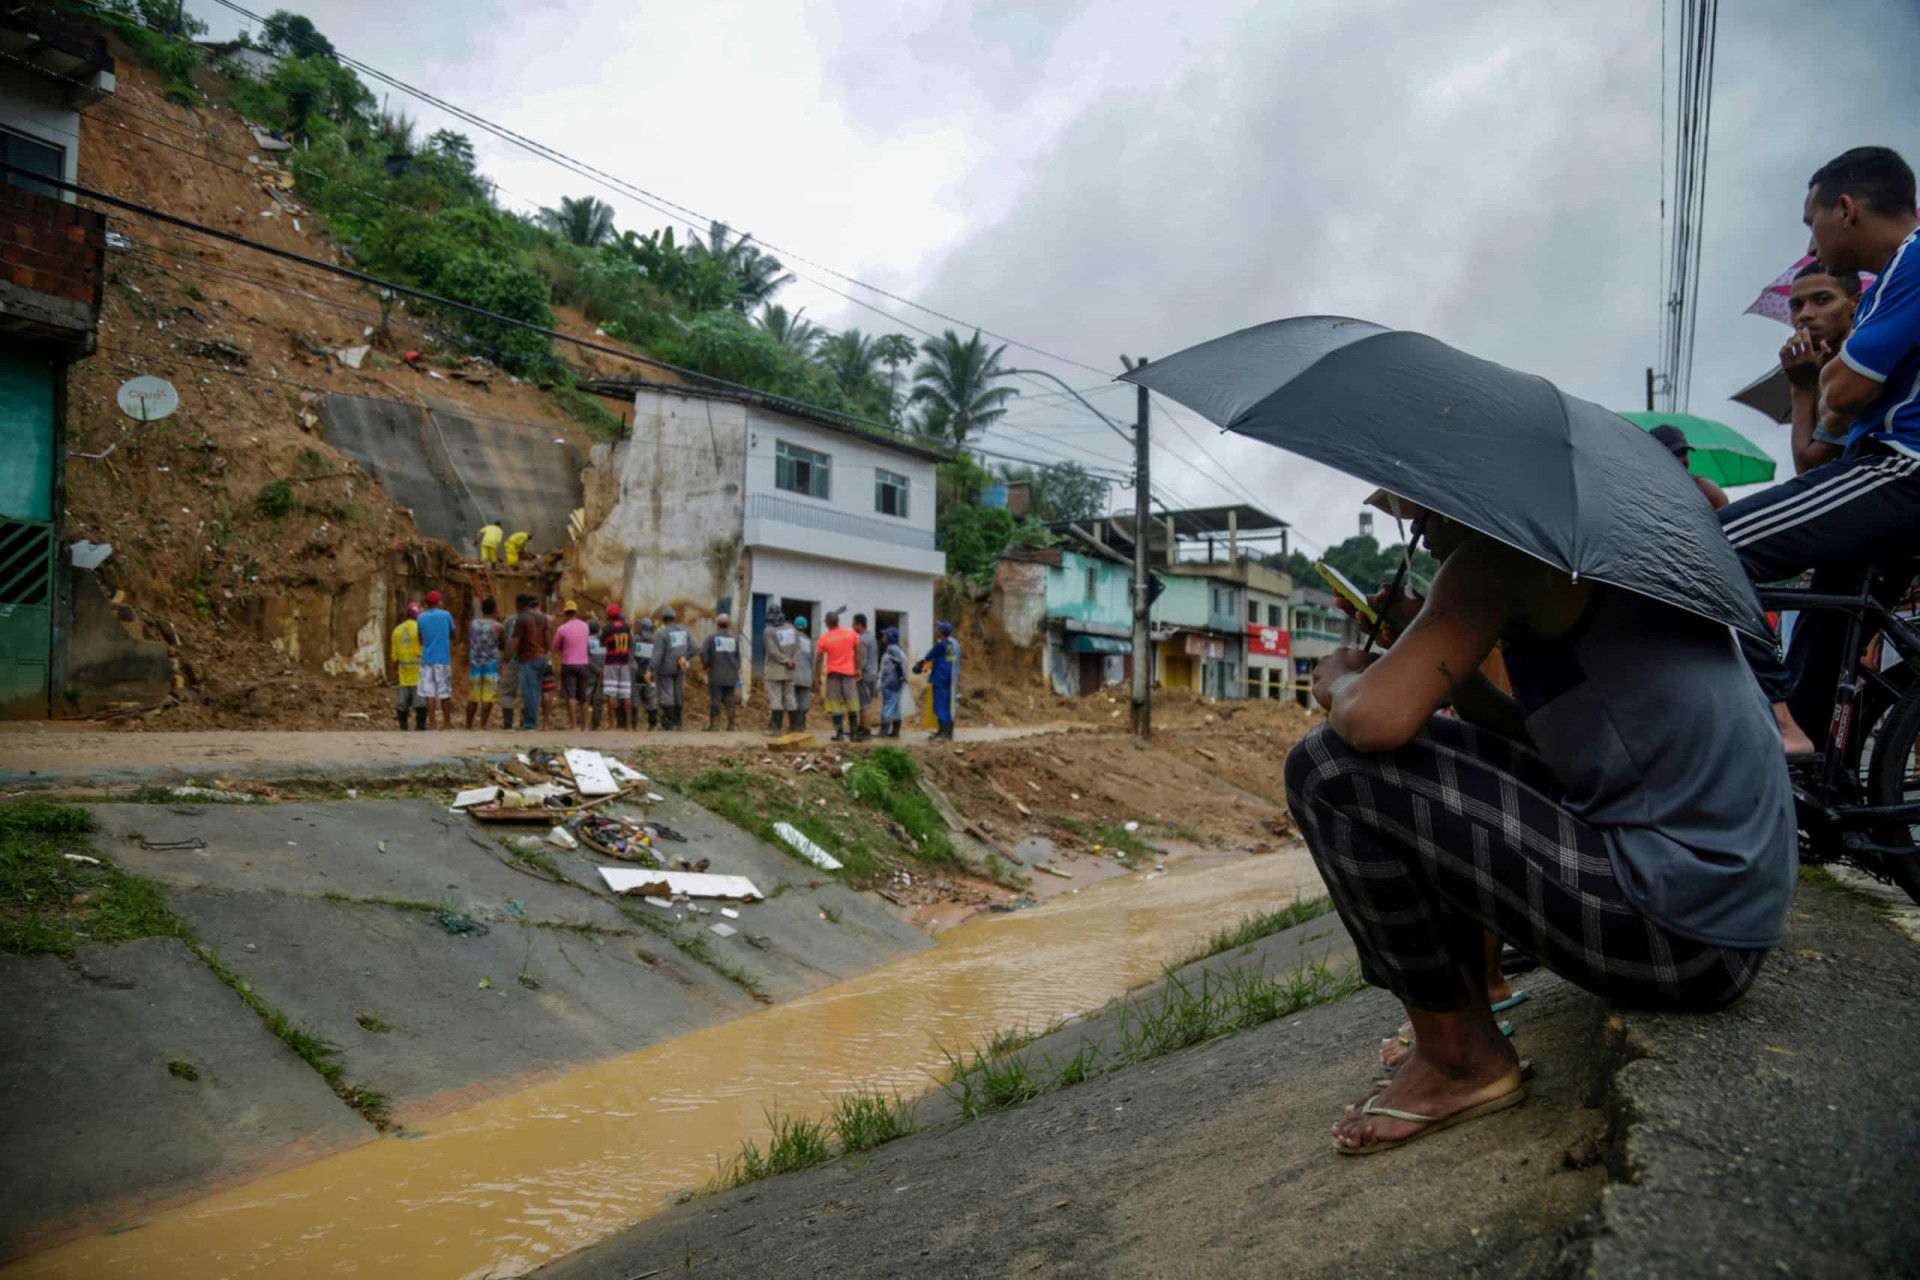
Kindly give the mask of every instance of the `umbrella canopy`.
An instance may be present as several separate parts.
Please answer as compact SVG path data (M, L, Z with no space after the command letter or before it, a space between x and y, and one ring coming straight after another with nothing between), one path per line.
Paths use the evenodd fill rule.
M1730 487L1772 481L1776 470L1776 462L1735 429L1717 421L1684 413L1623 412L1619 415L1647 432L1666 423L1681 430L1691 448L1688 469L1692 474L1703 476L1725 487Z
M1790 425L1792 418L1791 386L1783 369L1777 364L1730 397L1732 401L1758 411L1777 423Z
M1773 637L1751 586L1702 493L1659 443L1609 410L1564 394L1549 382L1460 352L1430 337L1342 317L1310 316L1281 320L1228 335L1131 370L1121 378L1157 390L1223 427L1316 460L1452 518L1571 573L1628 589L1769 640Z

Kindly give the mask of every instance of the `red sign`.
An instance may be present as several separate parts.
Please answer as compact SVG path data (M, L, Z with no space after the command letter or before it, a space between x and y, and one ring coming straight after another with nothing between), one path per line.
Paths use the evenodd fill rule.
M1247 628L1248 636L1248 650L1250 655L1284 658L1290 658L1290 635L1287 630L1267 626L1251 625Z

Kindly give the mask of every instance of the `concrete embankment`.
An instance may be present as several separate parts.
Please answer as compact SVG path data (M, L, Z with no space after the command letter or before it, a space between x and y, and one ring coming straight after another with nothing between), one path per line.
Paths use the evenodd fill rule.
M1354 1159L1331 1149L1328 1124L1378 1074L1377 1045L1399 1012L1388 996L1372 991L1063 1088L972 1122L958 1123L948 1102L923 1102L926 1130L862 1155L692 1201L541 1273L562 1280L610 1280L652 1273L726 1276L1423 1274L1700 1276L1766 1274L1868 1276L1909 1275L1920 1246L1913 1204L1920 1177L1920 1065L1911 1013L1920 990L1920 949L1857 899L1822 883L1801 885L1787 938L1745 1000L1716 1016L1650 1015L1617 1010L1543 972L1522 978L1533 997L1514 1012L1518 1045L1537 1070L1528 1104L1389 1153ZM1339 944L1330 920L1313 922L1207 966L1281 966ZM1110 1044L1119 1020L1113 1013L1058 1031L1024 1051L1036 1061L1065 1061L1089 1040Z
M55 956L0 956L0 980L14 996L0 1041L0 1111L15 1176L0 1216L5 1257L377 1137L376 1124L406 1126L558 1072L653 1044L933 945L872 895L854 892L683 799L670 795L650 812L688 838L662 849L712 859L712 870L751 877L770 900L740 905L734 937L714 934L719 910L678 919L659 908L609 896L588 857L551 848L518 860L497 833L428 800L379 800L324 804L97 804L94 852L156 883L200 950L175 937L80 948L71 962ZM331 1090L260 1011L312 1036L339 1070Z

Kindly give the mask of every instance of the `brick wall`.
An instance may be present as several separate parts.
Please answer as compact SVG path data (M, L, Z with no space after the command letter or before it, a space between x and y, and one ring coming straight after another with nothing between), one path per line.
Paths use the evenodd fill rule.
M101 303L106 223L106 215L0 182L0 278L21 288L42 292L98 309Z

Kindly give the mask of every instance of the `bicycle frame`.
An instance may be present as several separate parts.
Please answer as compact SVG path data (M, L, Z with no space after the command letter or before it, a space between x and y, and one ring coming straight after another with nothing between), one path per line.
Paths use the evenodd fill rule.
M1826 827L1842 834L1842 842L1850 851L1911 854L1909 849L1880 846L1864 835L1866 829L1890 823L1920 823L1920 802L1873 806L1834 804L1846 759L1846 746L1854 726L1854 714L1862 688L1870 682L1891 698L1900 692L1879 669L1866 667L1863 657L1869 622L1916 672L1920 672L1920 634L1872 594L1884 571L1875 570L1863 576L1859 590L1853 594L1819 593L1796 588L1763 589L1758 593L1764 609L1798 612L1835 611L1847 614L1847 628L1835 693L1834 710L1820 767L1818 796L1796 783L1793 791L1804 814L1819 818Z

